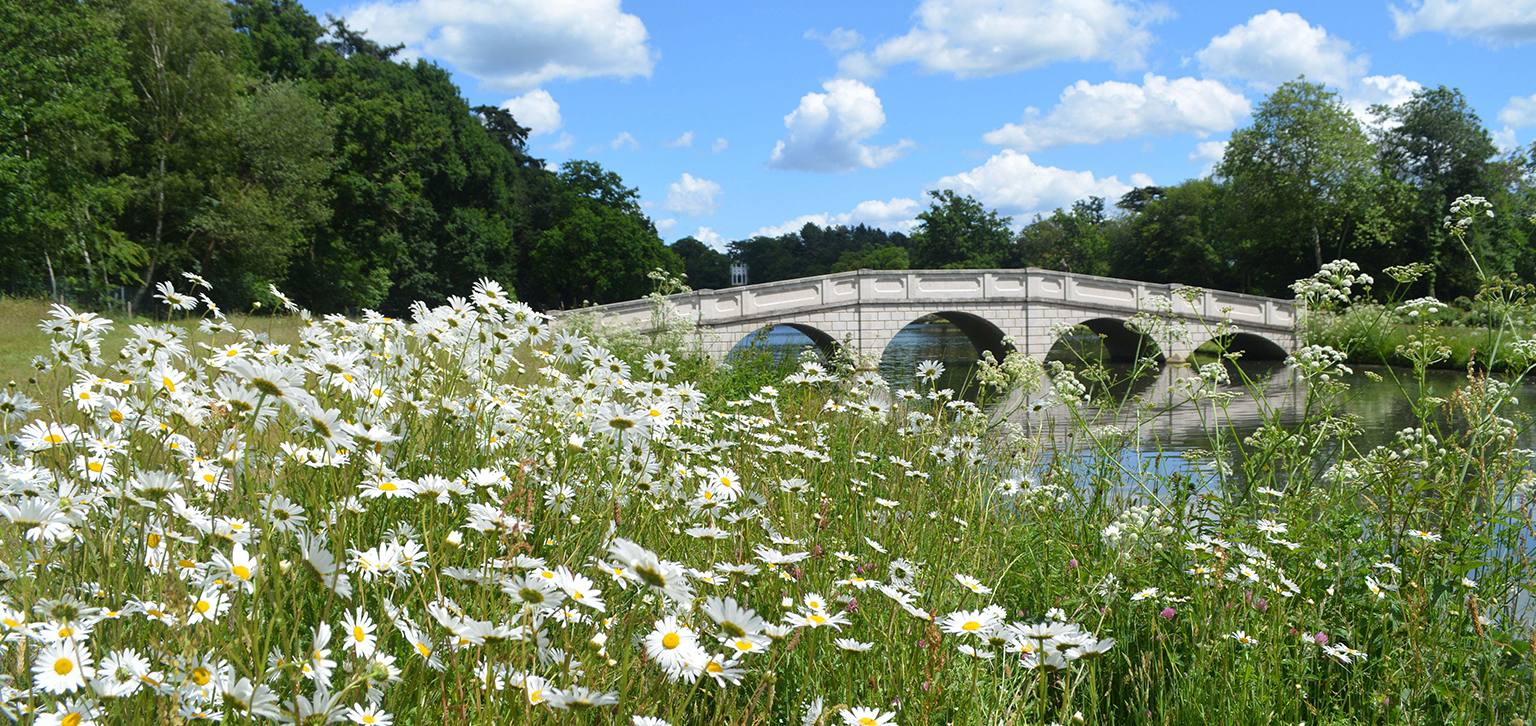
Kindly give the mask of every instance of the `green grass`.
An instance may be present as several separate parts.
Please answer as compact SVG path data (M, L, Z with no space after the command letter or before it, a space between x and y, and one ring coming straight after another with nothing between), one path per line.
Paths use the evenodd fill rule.
M58 368L39 377L34 418L82 427L51 444L34 424L7 458L0 541L4 617L31 634L6 639L0 674L32 694L5 690L6 709L92 708L101 723L192 723L198 711L218 711L228 723L266 722L206 685L269 687L271 713L312 724L313 699L358 714L371 697L399 724L631 724L636 715L682 724L756 724L841 723L865 707L903 724L1508 724L1533 713L1532 624L1514 605L1536 571L1523 545L1532 530L1529 463L1514 445L1523 425L1500 415L1508 391L1476 378L1457 394L1453 419L1423 402L1417 430L1378 450L1357 450L1334 360L1302 357L1295 365L1309 387L1301 422L1264 410L1265 426L1243 439L1222 426L1207 450L1186 452L1192 468L1156 469L1134 454L1137 440L1109 422L1152 420L1159 410L1100 412L1084 402L1103 388L1017 356L978 377L1049 390L1051 408L1080 444L1060 449L1038 429L1010 426L943 396L893 404L846 365L795 383L770 355L746 353L720 368L674 340L672 377L651 381L639 364L662 340L554 337L499 314L441 309L419 322L318 322L318 345L225 369L129 354L94 392L108 401L83 410L64 394L80 372ZM47 645L67 625L98 664L125 648L143 656L165 688L113 698L48 692L60 653ZM372 621L378 658L351 650L353 617ZM1179 394L1217 414L1229 402L1196 379ZM294 341L295 318L238 320ZM562 360L562 345L599 345L617 356ZM6 340L42 349L33 327L5 322ZM657 407L669 424L661 430L625 427ZM728 621L742 623L758 641L742 656ZM189 333L192 344L224 345L239 335ZM576 710L584 688L615 702ZM724 599L763 618L722 617ZM122 323L103 347L121 347ZM724 669L716 683L705 658Z

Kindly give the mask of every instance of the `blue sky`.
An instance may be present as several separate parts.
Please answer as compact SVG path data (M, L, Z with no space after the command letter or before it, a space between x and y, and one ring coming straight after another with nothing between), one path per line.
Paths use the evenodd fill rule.
M768 2L755 4L666 0L312 0L305 5L316 15L337 14L380 41L406 43L408 57L426 57L449 68L470 102L506 106L533 131L532 152L554 164L575 157L597 161L636 187L667 242L692 234L718 246L731 239L797 229L804 221L871 224L894 230L909 229L929 190L952 187L1022 221L1091 194L1115 198L1133 185L1174 183L1206 173L1231 131L1248 123L1250 110L1277 84L1301 74L1334 87L1352 107L1401 102L1417 87L1459 87L1503 148L1530 145L1536 128L1536 0L1398 0L1394 2L1294 2L1283 5L1099 0L924 0L920 2Z

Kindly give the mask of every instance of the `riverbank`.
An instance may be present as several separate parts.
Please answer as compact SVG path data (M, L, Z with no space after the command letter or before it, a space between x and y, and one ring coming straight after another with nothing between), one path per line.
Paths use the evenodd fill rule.
M1536 329L1526 320L1514 320L1502 330L1467 324L1460 321L1475 316L1453 313L1427 317L1425 321L1411 321L1387 307L1373 304L1357 304L1342 313L1325 313L1314 315L1307 323L1303 334L1308 343L1329 346L1346 354L1348 363L1414 367L1414 341L1422 340L1444 350L1426 367L1465 371L1471 366L1479 370L1489 370L1490 352L1505 349L1515 340L1528 339L1536 335ZM1521 366L1523 362L1494 356L1490 370L1503 373L1518 372L1511 366Z
M1019 359L995 379L1042 394L1072 434L1068 446L1028 426L1008 427L922 380L905 399L860 373L808 362L786 378L772 355L740 357L726 370L682 350L632 349L540 323L527 309L480 295L475 306L436 309L410 322L323 321L291 359L241 349L216 369L179 353L127 352L128 381L100 365L67 362L40 377L41 410L2 423L21 450L4 452L0 539L29 544L0 550L4 616L29 635L5 640L6 699L46 713L86 707L102 723L149 723L165 713L216 713L228 720L319 720L324 713L417 725L472 722L654 724L897 722L904 724L1508 723L1533 712L1531 629L1519 599L1536 566L1523 556L1531 479L1503 410L1510 393L1474 379L1445 394L1469 425L1441 428L1433 406L1415 406L1413 427L1379 447L1357 448L1354 422L1331 413L1351 394L1334 360L1299 359L1300 416L1258 405L1255 425L1238 431L1227 413L1240 399L1266 400L1213 365L1166 388L1211 413L1213 440L1182 455L1209 473L1199 478L1127 464L1122 454L1160 407L1099 408L1099 383ZM188 350L221 349L255 333L186 330ZM73 324L54 337L108 342L110 334Z

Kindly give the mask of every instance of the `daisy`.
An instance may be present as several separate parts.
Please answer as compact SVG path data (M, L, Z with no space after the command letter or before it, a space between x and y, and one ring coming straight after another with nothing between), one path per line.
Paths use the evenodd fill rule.
M89 652L79 645L69 641L61 641L41 650L32 666L33 680L35 686L53 694L71 693L83 687L87 678L94 676L93 659Z
M974 593L982 595L988 595L992 594L993 590L974 577L959 573L955 573L954 577L960 584Z
M853 707L849 709L844 709L839 712L846 726L898 726L893 720L896 714L892 712L883 712L878 709L863 707Z
M377 627L368 614L359 607L353 611L344 615L342 622L342 628L345 644L360 657L365 659L371 657L377 647L377 640L375 633Z
M710 597L705 601L704 614L716 623L722 632L731 637L739 639L762 633L766 623L757 613L750 608L742 606L733 598Z
M211 622L216 623L221 616L227 612L230 606L229 597L216 585L211 585L203 590L191 607L186 620L187 625L193 625L203 622Z
M665 670L672 671L678 670L681 665L698 651L696 634L689 628L678 623L674 615L655 622L653 631L646 635L643 642L648 656Z
M1251 647L1257 644L1257 640L1242 630L1238 630L1228 634L1227 637L1236 641L1246 647Z
M872 643L861 642L851 638L838 638L833 641L839 649L852 652L865 652L871 649L874 644Z
M388 713L371 704L354 704L348 708L344 715L351 722L365 726L390 726L393 722L393 717Z
M962 610L951 613L945 617L940 627L945 632L956 635L973 635L981 638L999 623L990 611L970 611Z
M1134 593L1131 597L1131 601L1141 601L1156 597L1159 593L1159 587L1149 587Z

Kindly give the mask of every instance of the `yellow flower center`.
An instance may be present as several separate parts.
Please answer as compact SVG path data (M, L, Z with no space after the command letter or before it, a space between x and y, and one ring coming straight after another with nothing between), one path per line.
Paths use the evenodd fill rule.
M61 726L78 726L82 721L82 716L78 713L71 712L63 717L60 721Z
M361 626L355 626L353 629L352 634L355 640L360 643L366 641L366 632Z
M662 640L662 645L669 650L677 648L680 644L681 640L679 635L675 633L667 633Z
M233 574L242 580L246 580L250 579L251 575L250 569L245 566L237 565L232 568Z
M50 444L56 444L61 443L64 441L63 437L57 434L53 434L51 433L43 439Z
M124 416L120 410L115 409L110 412L109 417L115 423L120 423L124 420Z
M171 378L167 376L162 378L163 385L170 393L175 393L176 389L175 383Z
M978 621L969 621L962 625L962 629L969 632L975 631L980 629L981 625Z
M211 603L205 600L199 600L195 606L195 609L200 613L207 613L211 608Z
M160 541L160 535L157 533L150 533L146 539L148 547L152 548L158 548Z
M878 726L878 722L871 718L866 716L859 719L859 723L865 726Z
M417 643L416 648L420 654L424 657L430 657L432 652L430 648L423 643Z
M813 614L809 616L809 620L816 625L823 624L828 619L823 616L819 614Z
M66 658L59 658L54 664L53 669L58 676L65 676L72 672L74 668L72 661Z
M207 669L203 667L197 667L191 674L191 678L198 686L206 686L211 680L211 672Z
M706 666L706 670L711 673L719 673L724 671L723 667L718 663L714 661L709 661Z
M62 639L70 637L74 634L74 629L67 627L63 627L58 632L58 637Z
M380 490L385 491L395 491L399 488L394 484L390 482L385 482L380 485Z

